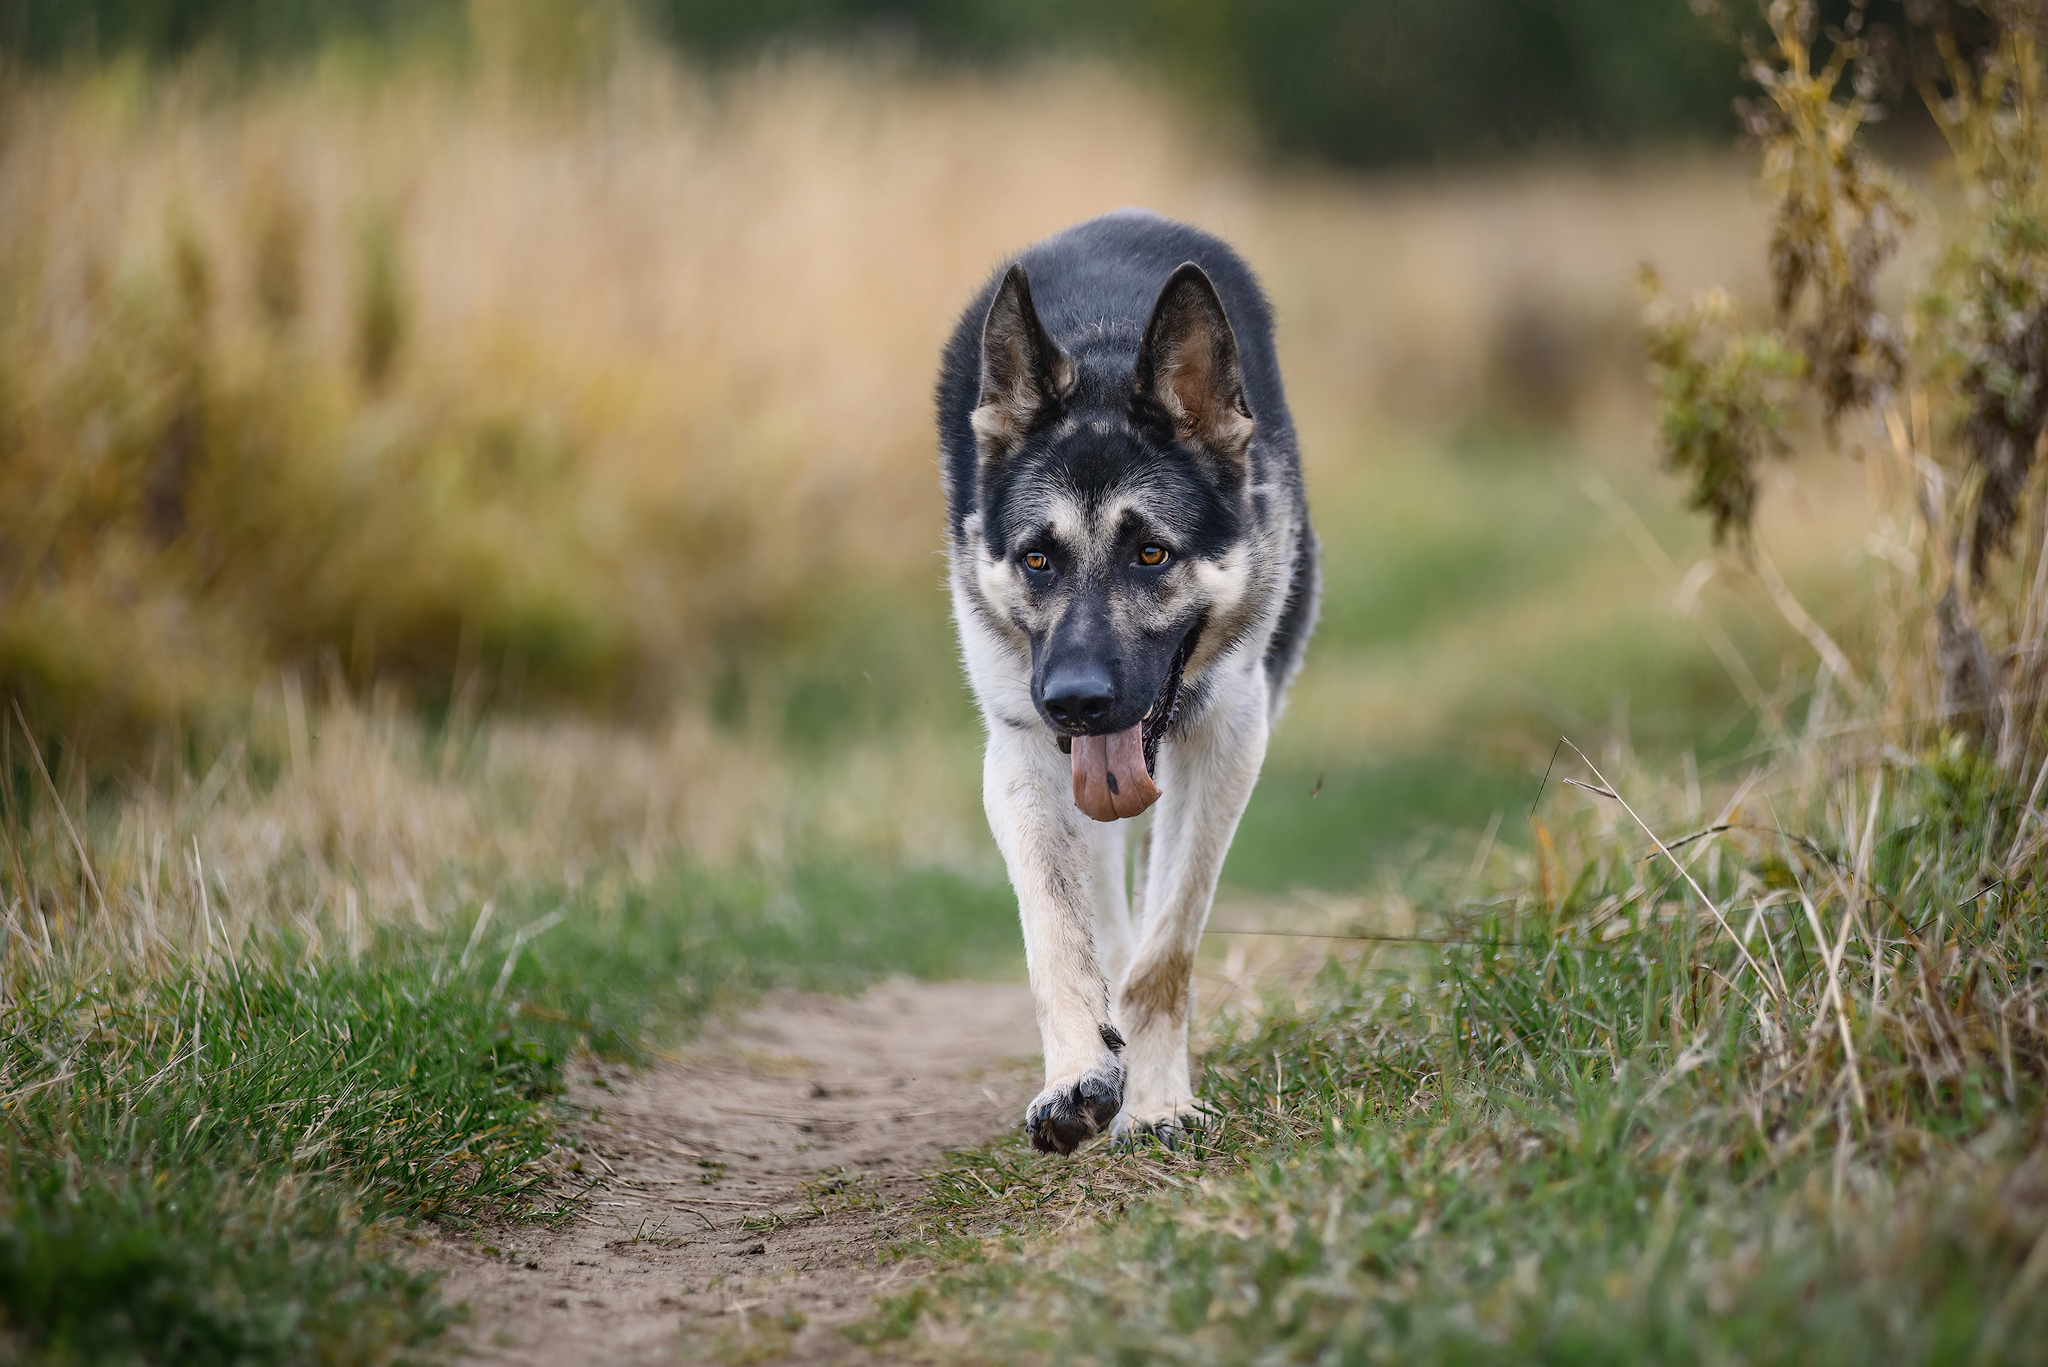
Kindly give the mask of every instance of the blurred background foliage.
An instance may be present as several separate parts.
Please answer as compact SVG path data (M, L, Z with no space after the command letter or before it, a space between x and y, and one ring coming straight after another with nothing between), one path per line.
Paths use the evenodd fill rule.
M739 53L789 36L873 35L937 54L997 62L1024 53L1097 51L1156 75L1195 101L1231 110L1273 149L1358 167L1430 162L1553 144L1619 146L1728 135L1738 66L1702 20L1681 5L1629 0L1185 0L1129 0L1105 5L1068 0L1029 6L998 0L794 0L740 7L711 0L648 0L659 30L690 52Z
M1724 139L1735 130L1730 100L1740 92L1738 55L1680 0L1135 0L1019 2L1012 0L601 0L579 5L545 0L291 0L8 0L0 6L0 44L39 67L132 54L171 60L211 48L244 63L292 58L336 44L431 47L457 59L516 16L536 64L570 72L624 22L665 39L691 58L722 63L789 46L860 46L938 61L999 65L1048 56L1102 55L1154 77L1206 109L1221 111L1277 150L1355 167L1429 163L1550 146L1642 147L1686 138Z
M1650 258L1676 292L1715 282L1760 299L1767 215L1733 146L1740 53L1726 27L1677 0L1050 4L497 0L305 3L0 0L0 687L81 785L118 773L205 776L228 753L250 781L317 768L323 706L416 718L427 756L482 753L478 718L574 719L691 736L692 797L650 786L641 827L707 858L780 858L802 827L863 849L942 850L993 865L975 802L975 724L945 618L928 400L933 359L962 302L1003 254L1079 218L1139 202L1238 242L1269 283L1328 566L1326 616L1228 875L1241 888L1356 887L1403 841L1485 823L1523 801L1559 732L1738 763L1765 713L1803 704L1812 678L1797 641L1687 519L1656 462L1632 276ZM1792 462L1758 529L1816 612L1853 639L1866 501L1854 470ZM616 759L567 728L565 773ZM738 813L701 840L677 810ZM850 782L924 805L861 804ZM728 779L750 768L774 778L738 798Z

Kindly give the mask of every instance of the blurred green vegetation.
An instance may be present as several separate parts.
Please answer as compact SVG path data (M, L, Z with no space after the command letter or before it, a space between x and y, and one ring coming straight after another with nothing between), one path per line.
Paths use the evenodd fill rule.
M719 0L648 0L664 31L687 48L723 53L758 46L766 37L872 35L910 38L939 53L981 59L1061 49L1101 51L1157 72L1199 99L1227 101L1271 146L1348 165L1371 166L1461 158L1552 143L1612 146L1731 134L1738 73L1733 56L1688 6L1664 0L1286 0L1134 0L1107 5L1065 0L1025 7L996 0L787 0L740 6Z
M1682 0L1259 0L1130 0L1109 4L1062 0L1024 6L1008 0L630 0L592 6L561 0L333 0L0 0L0 45L36 66L131 53L171 59L211 47L251 62L288 58L333 43L425 46L461 56L479 30L525 32L520 48L555 68L575 65L575 53L626 22L659 33L688 53L715 61L746 58L773 46L851 44L951 61L1000 62L1045 55L1100 54L1162 78L1200 105L1233 109L1265 143L1284 152L1358 167L1457 160L1552 145L1618 147L1733 136L1737 57Z
M1786 629L1751 612L1739 594L1709 599L1697 624L1669 607L1669 581L1592 492L1635 509L1647 534L1676 565L1698 564L1710 549L1705 531L1680 512L1663 481L1608 466L1588 440L1532 430L1490 433L1483 443L1454 431L1375 441L1331 464L1336 477L1310 483L1324 554L1325 601L1317 636L1226 864L1225 884L1250 892L1371 887L1391 874L1429 878L1429 854L1468 856L1479 831L1499 815L1498 838L1526 845L1526 812L1558 735L1667 762L1690 755L1705 772L1738 761L1759 736L1759 720L1705 634L1720 630L1784 698L1803 696L1802 657ZM1853 576L1824 569L1803 577L1802 589L1850 631Z
M1535 793L1536 780L1500 758L1449 753L1397 753L1361 762L1312 770L1300 764L1271 765L1263 772L1230 851L1223 876L1227 887L1252 892L1281 893L1300 888L1350 891L1373 888L1388 875L1402 876L1423 871L1426 857L1450 839L1469 847L1494 814L1519 816ZM1526 822L1504 820L1496 835L1515 844L1527 843Z

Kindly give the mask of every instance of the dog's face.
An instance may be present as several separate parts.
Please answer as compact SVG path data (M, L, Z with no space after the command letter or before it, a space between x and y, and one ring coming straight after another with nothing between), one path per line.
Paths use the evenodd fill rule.
M1144 725L1146 760L1174 704L1180 673L1205 626L1226 620L1246 589L1242 530L1246 515L1247 455L1255 420L1246 405L1235 337L1209 278L1190 262L1168 279L1136 348L1107 336L1098 350L1069 358L1039 322L1023 268L1012 267L992 303L983 333L981 398L972 416L978 446L981 553L976 572L983 598L1030 643L1032 700L1045 724L1061 736L1114 736Z

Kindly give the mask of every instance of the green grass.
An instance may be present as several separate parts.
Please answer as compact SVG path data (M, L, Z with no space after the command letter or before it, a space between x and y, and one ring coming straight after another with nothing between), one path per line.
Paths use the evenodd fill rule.
M379 1219L535 1212L554 1126L546 1097L560 1086L561 1045L464 981L441 982L430 960L359 969L297 970L279 954L171 979L127 981L106 974L71 989L29 988L6 1011L5 1220L0 1226L0 1307L16 1345L50 1361L284 1362L379 1357L392 1348L430 1341L447 1321L427 1279L410 1275L369 1237Z
M79 982L15 971L0 1037L0 1347L43 1362L277 1363L393 1360L434 1341L450 1319L429 1278L409 1272L396 1255L397 1230L424 1218L455 1229L490 1219L552 1219L574 1201L576 1159L557 1150L563 1068L579 1047L632 1058L773 985L852 991L881 973L1011 972L1016 938L1009 893L936 871L802 869L781 882L676 868L648 887L621 876L509 896L488 921L475 911L440 942L394 937L354 966L302 963L294 944L252 942L179 974L143 978L104 972Z
M1756 716L1697 627L1669 610L1669 589L1581 481L1595 475L1620 486L1615 496L1646 512L1648 532L1681 563L1707 549L1701 530L1661 507L1673 501L1653 481L1611 470L1563 438L1497 432L1478 445L1449 431L1394 438L1327 476L1311 491L1323 544L1325 601L1315 640L1225 867L1226 886L1257 893L1307 886L1340 892L1414 881L1415 870L1449 846L1469 850L1492 818L1525 811L1560 732L1590 746L1616 738L1654 759L1676 761L1688 749L1704 769L1743 751L1758 738ZM1768 678L1763 661L1787 657L1783 632L1736 612L1722 627ZM1527 822L1504 818L1497 838L1526 847Z
M1459 755L1396 755L1379 762L1311 769L1296 761L1270 764L1261 775L1226 862L1222 881L1231 888L1260 892L1283 892L1296 887L1331 889L1369 888L1390 874L1404 878L1418 869L1428 848L1461 843L1468 850L1495 814L1521 812L1535 795L1536 780L1511 767L1478 763Z
M785 878L708 872L679 865L648 886L622 876L598 879L566 902L554 894L528 897L510 919L535 926L558 910L564 918L527 942L511 969L505 992L533 1012L568 1021L597 1051L633 1059L647 1039L675 1038L715 1009L742 1005L773 985L828 992L855 992L879 976L894 973L931 978L1014 975L1021 959L1014 898L1008 889L939 869L907 870L839 863L800 866ZM481 970L500 975L510 949L501 947L480 958ZM498 945L517 934L502 922Z
M2036 827L2019 792L1958 746L1885 773L1885 793L1846 784L1787 814L1804 841L1749 830L1694 853L1695 874L1740 930L1754 968L1669 869L1645 866L1641 833L1564 839L1564 861L1548 881L1524 862L1515 896L1437 910L1441 932L1464 943L1331 966L1302 1001L1222 1039L1208 1054L1203 1093L1222 1125L1207 1151L1036 1159L1011 1140L962 1155L928 1200L922 1247L947 1270L864 1325L870 1339L931 1333L982 1361L1192 1362L1916 1362L2048 1360L2048 1031L2048 953L2039 844L2012 843Z
M1549 597L1578 570L1601 537L1587 535L1595 510L1573 481L1585 454L1562 440L1533 434L1508 435L1475 449L1447 430L1369 452L1311 488L1311 506L1323 543L1324 599L1317 631L1318 646L1335 650L1413 648L1468 614L1496 609L1505 600Z

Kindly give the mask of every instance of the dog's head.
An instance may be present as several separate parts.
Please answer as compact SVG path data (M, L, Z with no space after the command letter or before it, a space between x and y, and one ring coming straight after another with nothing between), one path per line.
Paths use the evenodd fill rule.
M1062 737L1120 737L1143 725L1146 765L1175 704L1181 672L1205 624L1242 594L1248 458L1256 421L1246 401L1236 338L1210 278L1190 262L1167 279L1135 348L1109 330L1077 356L1064 353L1039 320L1024 268L1013 265L997 290L983 327L980 399L973 412L984 556L978 571L984 597L1030 640L1032 699L1046 725Z

